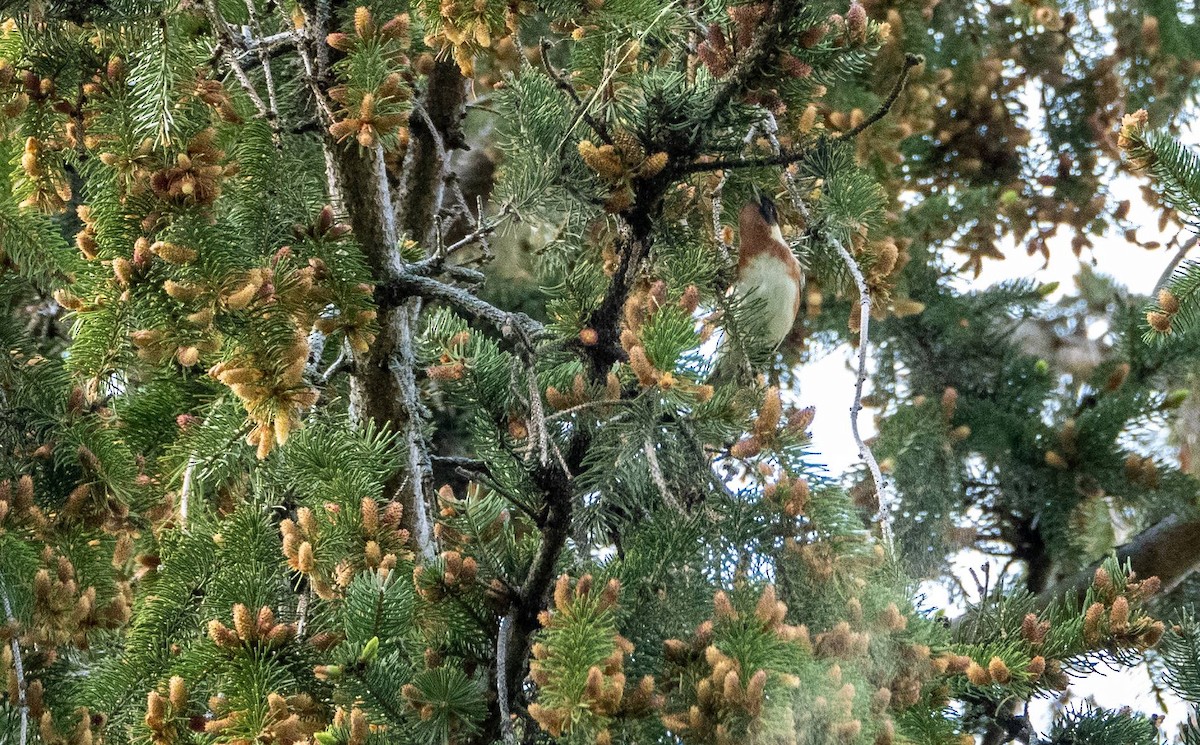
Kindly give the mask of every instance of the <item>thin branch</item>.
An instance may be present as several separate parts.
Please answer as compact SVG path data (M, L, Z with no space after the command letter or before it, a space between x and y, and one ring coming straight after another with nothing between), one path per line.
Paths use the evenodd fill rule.
M680 171L683 175L720 170L731 170L777 166L784 166L804 161L812 155L812 149L803 150L787 150L768 156L752 158L722 158L704 161L695 161L682 166Z
M684 512L683 508L670 489L667 483L660 464L653 441L648 436L644 443L643 449L651 476L665 503L680 513Z
M186 532L189 513L189 506L190 496L194 479L194 473L199 461L198 457L194 453L189 455L188 461L183 474L182 483L179 496L179 520L181 529Z
M274 128L277 124L270 114L269 108L263 101L246 72L239 61L235 38L223 17L218 9L216 0L205 0L205 8L216 35L219 49L244 91L258 111L260 116L267 119Z
M566 417L587 409L599 407L615 406L632 403L632 400L622 399L617 399L613 400L596 400L588 401L554 412L546 417L547 421L550 421Z
M1192 236L1182 244L1156 282L1154 288L1154 294L1167 284L1176 269L1189 252L1200 242L1200 233Z
M862 408L863 389L867 376L867 360L871 306L870 289L856 261L840 240L832 236L826 236L826 240L834 247L853 278L860 295L859 334L859 346L854 398L850 410L852 432L860 457L868 467L875 487L879 508L876 516L884 543L890 553L894 548L894 539L892 521L893 500L876 458L862 437L859 428L859 414ZM807 223L811 222L808 208L799 192L795 180L788 173L787 182L788 192L794 206Z
M1171 515L1145 530L1116 550L1116 559L1123 564L1128 561L1133 571L1141 578L1158 577L1161 583L1160 593L1168 593L1200 569L1200 545L1195 539L1200 529L1200 518L1192 516ZM1102 562L1098 562L1038 594L1038 600L1045 605L1069 595L1081 599L1094 580L1095 572Z
M306 586L301 593L297 603L297 609L296 636L298 640L302 640L306 631L308 612L311 600L311 588Z
M266 36L261 36L254 38L249 38L245 40L245 46L247 50L254 51L261 49L267 49L269 52L295 43L295 34L291 31L284 31Z
M298 43L297 46L303 69L302 76L311 94L318 109L320 118L324 127L332 125L336 120L336 116L329 103L328 99L317 78L319 60L310 55L310 49L307 45L323 45L323 41L307 35L305 40L308 44ZM333 173L334 166L331 160L331 152L329 147L324 148L326 156L327 179L330 184L331 198L340 201ZM344 209L335 204L335 211L342 215ZM309 28L307 23L305 29ZM320 50L320 46L315 47Z
M499 710L501 731L506 745L516 745L516 741L509 704L509 693L507 664L512 635L514 619L514 611L510 609L501 619L496 647L496 673L497 701Z
M448 467L467 469L474 471L485 471L490 470L488 464L484 461L473 458L462 456L448 456L431 454L430 459L432 463Z
M24 672L23 660L19 640L19 635L15 632L17 621L13 612L9 595L2 575L0 575L0 597L7 622L14 631L10 640L10 645L13 661L13 666L17 687L17 702L20 713L20 733L17 745L26 745L28 736L28 730L29 708L26 697L27 685Z
M498 330L505 339L514 339L521 344L529 344L545 336L547 332L542 324L524 313L505 311L477 297L464 289L403 270L398 278L377 291L398 298L408 295L417 295L430 300L436 300L447 303L463 313L486 321Z
M892 520L893 501L876 458L861 436L859 428L859 413L862 408L863 389L867 376L867 355L869 343L868 333L871 309L871 294L864 277L856 261L839 239L828 237L829 243L834 246L853 277L860 294L859 339L858 360L854 400L850 409L852 432L861 458L868 466L874 483L879 504L877 518L885 545L890 552L894 547Z
M591 101L586 103L581 99L575 89L562 73L556 70L550 63L548 54L552 45L548 39L543 38L540 43L540 54L544 69L557 87L569 96L577 108L576 119L582 119L607 145L613 145L614 141L609 134L604 123L597 120L587 111Z
M436 272L442 268L447 257L476 242L486 244L486 238L498 229L515 213L511 205L505 204L494 218L487 220L482 219L482 205L480 205L481 212L471 232L448 246L439 246L432 255L406 266L406 271L419 275L428 275Z
M728 173L723 171L719 180L712 192L711 200L712 204L712 226L716 243L721 256L721 264L723 268L730 265L733 247L724 241L724 230L721 217L723 209L722 199L723 195L723 190L728 178Z
M924 58L920 55L909 53L905 55L904 64L891 92L878 109L858 125L837 136L835 140L850 140L871 126L884 118L898 99L905 86L909 73L911 69L924 63Z
M269 49L261 44L256 46L257 55L262 66L265 85L267 92L267 119L272 131L272 136L276 147L281 147L279 112L275 83L270 61ZM262 30L254 0L245 0L250 27L256 37L262 39Z
M338 356L320 376L320 381L323 386L327 385L334 376L341 371L352 367L353 363L347 351L347 345L344 341L340 350Z

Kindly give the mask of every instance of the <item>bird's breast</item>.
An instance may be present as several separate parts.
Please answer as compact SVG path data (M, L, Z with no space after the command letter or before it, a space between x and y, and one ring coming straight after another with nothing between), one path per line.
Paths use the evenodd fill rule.
M773 345L779 345L790 331L798 314L803 276L799 263L789 254L789 261L765 252L756 256L742 266L735 287L736 293L752 303L761 298L765 305L762 311L763 332Z

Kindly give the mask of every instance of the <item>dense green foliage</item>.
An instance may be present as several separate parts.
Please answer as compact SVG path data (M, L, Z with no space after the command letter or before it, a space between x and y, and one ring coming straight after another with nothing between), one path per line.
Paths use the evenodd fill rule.
M1149 300L1083 268L1074 294L1031 280L966 291L963 282L1010 250L1087 252L1123 234L1131 251L1151 250L1112 184L1146 174L1145 197L1182 258L1200 219L1200 159L1176 138L1200 91L1200 29L1195 14L1165 2L983 5L955 0L664 2L657 0L207 0L200 2L0 2L0 438L1 745L580 743L794 744L1157 743L1164 736L1146 714L1073 704L1039 731L1022 705L1064 694L1095 669L1143 664L1185 707L1200 704L1194 568L1200 410L1193 401L1200 265L1185 262ZM799 320L779 349L762 339L764 304L728 292L739 273L739 210L759 193L775 197L785 239L807 273ZM813 419L845 415L798 381L805 364L848 348L862 351L859 384L879 431L851 473L829 473L820 454L852 445L812 440ZM997 560L966 615L952 623L920 597L922 581L950 583L967 549Z

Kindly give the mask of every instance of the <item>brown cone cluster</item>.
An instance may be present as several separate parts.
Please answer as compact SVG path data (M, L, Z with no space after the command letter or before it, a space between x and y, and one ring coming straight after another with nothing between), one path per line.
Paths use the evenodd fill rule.
M794 438L805 437L815 415L815 408L811 407L785 412L778 387L772 386L765 393L757 415L753 419L751 432L733 445L729 451L734 458L745 459L752 458L758 455L765 449L778 445L781 437Z
M680 389L695 397L701 403L710 400L714 391L712 386L677 377L671 370L660 370L650 356L643 342L642 333L659 312L667 308L690 315L695 312L699 302L699 289L690 284L673 300L671 291L663 280L644 280L634 287L623 307L623 320L620 342L627 355L629 367L642 388L658 388L662 390Z
M237 174L237 164L221 165L227 155L215 145L216 132L212 129L205 129L193 137L186 146L185 151L177 154L174 162L152 173L150 177L150 187L157 196L164 201L186 206L201 205L211 205L220 194L223 179Z
M690 642L670 638L664 643L665 691L674 705L662 715L663 724L685 743L716 743L723 745L752 741L763 733L768 686L779 692L776 705L788 708L789 690L800 686L799 678L762 669L746 669L738 659L725 651L716 640L723 627L751 624L761 633L769 635L778 645L797 646L805 653L811 653L814 647L806 626L791 626L785 622L787 607L777 599L773 586L766 586L749 619L736 609L725 592L719 590L714 596L714 616L697 627ZM693 687L682 683L693 677L697 679Z
M244 604L234 604L232 612L233 630L218 619L210 620L207 628L209 638L220 648L227 651L236 651L248 646L256 646L266 649L273 649L286 645L295 638L296 631L295 624L277 622L273 610L266 606L260 608L257 614L253 614Z
M611 578L602 589L595 587L591 575L582 576L572 588L568 575L561 575L555 585L553 610L542 611L540 618L543 630L533 648L533 659L530 664L530 677L538 687L538 700L529 706L529 712L542 729L555 738L579 731L597 743L612 743L611 725L616 718L630 719L648 715L662 705L662 697L656 693L654 679L648 675L635 684L625 679L624 659L633 652L633 645L613 628L613 615L620 593L620 582ZM612 639L608 656L597 659L582 659L582 653L593 648L591 641L579 646L579 629L592 629ZM580 691L572 683L580 669L587 669L585 686Z
M276 691L267 694L267 710L252 737L237 736L246 731L257 712L232 709L227 698L223 696L213 696L208 703L214 717L203 723L202 728L205 733L218 736L225 735L229 737L228 742L240 745L251 745L255 743L275 743L279 745L293 745L308 742L312 734L322 729L319 704L308 694L301 693L285 697Z
M61 156L55 154L56 147L35 137L27 137L21 160L22 176L13 187L18 194L25 194L20 206L24 208L31 208L49 214L61 213L72 198L72 191L62 164Z
M605 205L606 212L619 213L632 207L635 199L634 184L636 180L653 178L665 168L669 160L667 153L663 152L648 153L636 134L624 129L618 129L612 134L612 144L605 143L598 146L590 140L582 140L576 149L584 163L604 181L609 190Z
M346 71L354 70L353 58L356 53L384 59L395 70L369 89L362 88L363 81L349 80L346 85L336 86L329 91L329 96L342 107L341 117L328 128L330 133L338 142L353 137L361 147L370 148L381 142L389 149L403 151L408 141L407 123L409 102L412 97L410 63L407 54L410 43L410 20L408 14L401 14L381 25L376 22L369 8L359 5L354 14L353 33L334 32L327 36L327 44L352 58L341 64Z
M1105 567L1100 567L1096 572L1092 584L1093 592L1097 599L1084 612L1083 637L1085 644L1094 649L1106 649L1113 651L1130 648L1141 651L1156 646L1165 631L1165 623L1151 617L1142 610L1145 601L1157 593L1162 584L1156 576L1138 582L1133 572L1119 584Z
M516 34L520 17L534 12L533 4L525 1L469 0L422 0L426 20L424 43L432 49L447 52L452 56L464 76L470 78L475 74L475 57L487 50L500 50L503 43Z
M403 508L400 502L389 502L382 510L374 498L363 497L356 512L329 502L318 512L306 507L297 508L296 519L287 518L281 521L282 550L291 568L306 575L313 589L323 600L337 599L360 571L378 571L387 573L394 569L399 556L407 557L408 531L400 526ZM354 536L347 545L339 536L343 536L348 524Z

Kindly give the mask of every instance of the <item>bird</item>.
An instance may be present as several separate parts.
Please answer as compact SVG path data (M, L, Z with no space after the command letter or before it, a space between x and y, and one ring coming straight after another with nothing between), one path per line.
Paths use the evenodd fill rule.
M738 259L736 276L729 293L740 301L753 307L752 327L746 330L771 350L776 350L790 332L799 312L805 281L804 269L783 238L776 205L773 200L755 190L755 195L739 212ZM720 354L711 380L719 382L744 364L732 365L731 354Z
M778 218L778 210L770 197L759 194L739 211L739 241L737 278L733 286L733 292L745 301L753 302L758 297L766 301L761 316L761 333L772 349L777 348L791 331L799 311L805 280L803 267L784 240Z

